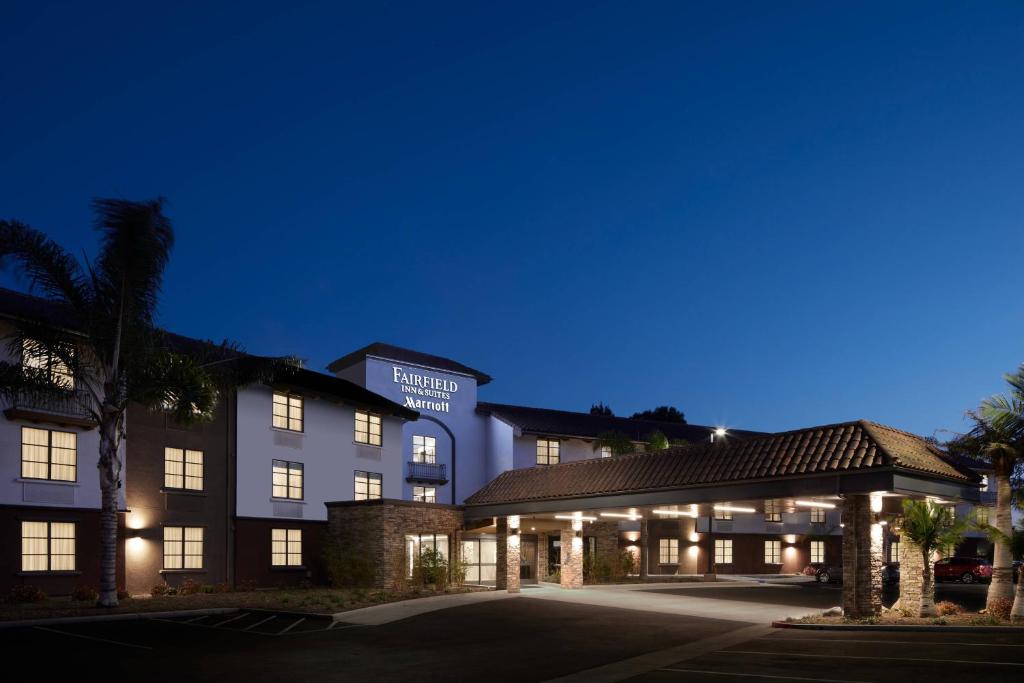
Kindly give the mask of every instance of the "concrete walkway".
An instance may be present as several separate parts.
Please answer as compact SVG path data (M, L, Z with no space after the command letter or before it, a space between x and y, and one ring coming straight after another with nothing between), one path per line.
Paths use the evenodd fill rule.
M822 611L803 606L719 599L701 597L702 590L759 586L763 590L773 590L772 585L750 581L731 581L687 584L674 583L589 586L576 590L566 590L552 583L526 587L518 594L510 594L505 591L490 591L454 594L415 599L385 604L334 614L332 619L343 624L371 626L384 624L435 611L505 599L540 600L716 619L739 622L767 624L774 620L799 617ZM658 590L673 590L672 594L659 594Z

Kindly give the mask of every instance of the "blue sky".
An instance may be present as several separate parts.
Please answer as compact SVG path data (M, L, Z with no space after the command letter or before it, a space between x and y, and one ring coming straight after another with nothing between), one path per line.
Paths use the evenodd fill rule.
M600 399L621 414L664 403L680 406L692 422L777 430L864 417L926 434L963 426L963 411L1002 387L1000 375L1024 360L1024 312L1019 267L1024 238L1024 5L1017 3L507 3L247 3L32 3L7 3L0 33L0 215L32 223L78 253L94 249L88 202L94 196L167 197L178 235L161 311L162 323L186 335L236 339L252 352L301 354L316 368L365 343L381 340L455 358L495 376L485 399L584 410Z

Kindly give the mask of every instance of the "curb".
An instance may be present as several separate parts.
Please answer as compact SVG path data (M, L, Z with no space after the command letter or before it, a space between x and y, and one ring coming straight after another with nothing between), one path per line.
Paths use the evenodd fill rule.
M211 608L191 610L181 610L127 613L70 617L61 617L38 619L14 620L0 622L0 629L23 628L38 626L66 625L75 624L126 621L167 618L186 616L202 616L237 613L242 609L234 607L224 608Z
M1024 633L1024 628L1012 626L989 626L935 625L921 624L917 625L889 624L872 625L868 624L823 624L793 623L781 621L773 621L770 625L774 628L804 630L833 631L855 631L872 632L889 631L971 633Z

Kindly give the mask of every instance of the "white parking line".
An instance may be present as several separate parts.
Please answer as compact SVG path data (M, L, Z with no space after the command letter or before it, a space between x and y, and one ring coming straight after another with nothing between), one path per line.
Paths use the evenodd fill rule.
M703 674L710 675L741 677L747 677L773 679L788 680L809 681L821 683L873 683L869 681L857 681L846 679L835 679L813 678L805 677L747 673L735 673L705 670L673 668L663 668L659 671Z
M802 641L826 643L850 643L889 644L932 645L973 646L980 647L1011 647L1024 648L1024 644L986 643L942 641L908 641L888 640L846 639L782 637L766 636L760 639L778 642Z
M47 632L93 641L106 643L126 647L148 650L152 650L152 647L136 644L113 640L80 634L37 625L34 629Z
M299 618L299 619L283 629L276 635L281 635L286 633L304 621L305 621L305 618Z
M244 628L243 631L247 631L255 627L265 623L272 620L276 618L276 615L272 615L262 620L252 624Z
M722 654L770 655L774 656L816 658L843 659L867 659L877 661L902 661L921 662L954 663L979 665L1024 667L1024 663L1008 662L993 662L970 660L942 659L926 658L890 657L842 655L832 654L807 654L772 651L754 651L720 650L714 654Z
M249 615L249 613L245 613L228 618L223 621L210 625L216 628L237 620L241 619Z

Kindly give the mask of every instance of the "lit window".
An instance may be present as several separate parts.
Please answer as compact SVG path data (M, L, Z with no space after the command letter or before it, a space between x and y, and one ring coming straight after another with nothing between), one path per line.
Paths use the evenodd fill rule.
M733 541L730 539L715 539L715 564L731 564L733 561Z
M981 481L981 485L980 490L983 492L987 492L989 489L989 479L988 475L982 475Z
M479 538L479 539L462 540L462 561L466 571L465 582L475 584L495 581L497 572L497 544L495 538Z
M22 367L33 370L33 374L38 373L44 376L46 380L60 388L70 390L74 390L74 378L71 370L66 362L34 340L24 339L22 343ZM66 355L72 360L74 356L74 348L69 348Z
M164 487L168 489L191 490L199 491L203 490L203 451L165 447L165 476Z
M983 506L977 507L975 512L977 524L982 525L986 525L990 524L990 508Z
M612 457L612 450L610 446L602 446L600 449L600 458L608 458Z
M25 572L72 571L76 570L76 553L75 544L76 532L75 523L68 522L22 521L21 526L21 557L21 569Z
M940 552L942 557L945 558L956 556L955 555L956 546L950 544L940 547Z
M303 496L303 480L304 470L303 463L278 460L272 460L272 497L279 498L301 500Z
M659 539L659 564L679 564L679 539Z
M775 540L764 541L764 560L765 564L781 564L781 541Z
M449 555L448 536L443 534L416 534L405 536L406 550L407 576L412 577L418 559L422 557L422 553L436 551L447 565Z
M558 464L560 460L560 443L558 440L546 439L537 439L537 464L542 465L549 465Z
M413 454L413 461L419 463L436 463L436 437L414 435L412 438Z
M362 471L355 471L354 488L355 500L369 500L382 498L382 474Z
M77 437L76 433L22 427L21 466L21 476L25 478L64 481L76 481Z
M197 527L165 526L163 530L164 560L164 569L172 570L179 569L203 569L203 550L204 528Z
M381 416L363 411L355 411L355 424L354 439L356 443L366 444L376 446L382 446L382 435Z
M768 522L782 522L781 511L781 507L778 501L774 500L766 500L764 504L765 508L764 519Z
M733 515L731 510L715 508L714 511L714 519L719 520L733 520Z
M417 486L413 486L413 501L417 502L436 503L436 487Z
M822 541L811 541L810 546L810 561L813 563L821 563L825 562L825 543Z
M811 508L810 513L810 523L826 523L826 510L821 508Z
M298 432L303 432L303 399L301 395L276 391L273 394L273 427Z
M272 529L272 566L302 566L302 529Z
M901 560L899 558L900 542L898 539L894 539L890 542L889 555L889 562L893 563L897 563Z

